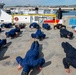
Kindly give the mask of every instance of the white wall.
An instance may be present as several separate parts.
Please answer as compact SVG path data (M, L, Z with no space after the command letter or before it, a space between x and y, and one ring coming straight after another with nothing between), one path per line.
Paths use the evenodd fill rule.
M20 15L16 16L13 17L15 18L16 17L18 18L18 20L17 22L14 18L14 24L15 23L30 23L30 16L23 16Z
M0 10L0 22L11 23L12 21L12 16L8 14L4 11L1 9Z

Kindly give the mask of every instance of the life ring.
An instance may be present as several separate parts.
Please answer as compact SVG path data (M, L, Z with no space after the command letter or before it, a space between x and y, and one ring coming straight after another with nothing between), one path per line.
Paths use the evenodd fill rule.
M14 20L17 21L19 20L18 17L15 17Z

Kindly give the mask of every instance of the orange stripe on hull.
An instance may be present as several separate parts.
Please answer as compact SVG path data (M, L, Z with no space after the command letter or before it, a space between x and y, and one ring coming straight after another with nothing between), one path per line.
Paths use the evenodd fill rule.
M44 23L55 23L55 20L44 20ZM60 22L58 21L60 20L56 20L56 23Z

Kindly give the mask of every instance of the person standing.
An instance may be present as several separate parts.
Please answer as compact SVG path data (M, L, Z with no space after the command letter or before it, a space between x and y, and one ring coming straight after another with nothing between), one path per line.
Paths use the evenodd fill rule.
M57 19L62 19L62 17L63 15L61 14L66 13L69 11L65 11L60 8L59 8L56 13L57 17Z

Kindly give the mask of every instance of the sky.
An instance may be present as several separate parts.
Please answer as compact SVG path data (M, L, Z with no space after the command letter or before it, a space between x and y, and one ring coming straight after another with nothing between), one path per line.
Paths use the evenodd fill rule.
M71 5L76 4L76 0L0 0L0 3L5 3L5 6L10 6L23 5L41 5L48 6L61 5Z

